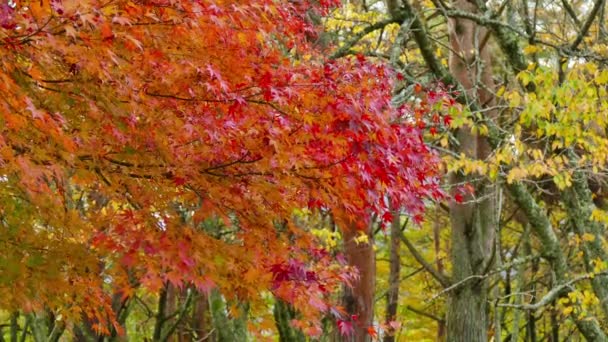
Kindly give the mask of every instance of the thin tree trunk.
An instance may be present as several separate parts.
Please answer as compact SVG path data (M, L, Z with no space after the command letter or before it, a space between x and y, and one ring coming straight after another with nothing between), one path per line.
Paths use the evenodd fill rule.
M121 293L116 292L112 297L112 308L118 323L120 326L124 327L127 319L130 312L129 301L128 299L123 299ZM124 330L124 333L121 337L113 326L111 329L111 336L107 339L117 342L128 341L127 329Z
M187 311L181 312L184 305L188 304L186 301L187 298L186 289L182 290L178 289L174 285L168 284L167 287L167 301L165 309L165 317L172 316L172 318L164 322L171 326L177 324L174 331L167 336L167 342L183 342L187 341L186 333L184 323L184 317L181 315L187 315Z
M434 246L436 258L436 266L437 270L440 274L444 274L445 272L443 261L440 257L441 247L441 228L444 224L441 219L440 208L438 204L435 209L435 215L433 223L433 232ZM440 342L444 341L446 332L446 327L445 320L440 320L442 321L437 321L437 332L436 341Z
M167 286L164 286L159 295L157 310L157 314L153 334L153 341L160 341L162 334L162 330L165 320L165 316L167 301Z
M178 301L179 293L175 286L168 284L167 287L167 297L165 311L165 316L167 317L173 315L178 309ZM167 342L181 342L178 337L175 333L167 336ZM174 318L168 319L165 323L171 325L175 320L175 316Z
M200 340L206 337L207 339L204 341L212 341L213 327L211 318L211 314L209 304L209 296L204 293L198 293L198 296L195 302L194 307L194 311L192 317L193 336L192 340Z
M387 293L387 303L385 320L387 324L390 322L397 320L397 313L399 293L400 283L400 272L401 264L400 255L401 231L400 214L398 210L393 210L393 217L390 229L390 258L389 287ZM389 330L384 337L384 342L395 342L395 331Z
M10 319L10 341L13 342L17 342L18 336L19 325L18 322L19 316L19 312L17 311L13 313L12 312Z
M526 314L527 318L526 329L526 341L532 342L536 342L536 318L533 311L527 311ZM531 294L531 302L536 302L536 282L531 281L529 285L525 288L525 292ZM530 255L532 251L531 244L529 240L524 240L524 251L525 255ZM538 260L534 260L531 268L532 274L531 278L532 280L539 268Z
M517 266L517 275L515 287L514 291L515 295L514 304L517 305L521 305L523 302L523 297L520 293L522 292L524 288L526 265L525 262ZM511 337L511 341L518 342L520 329L522 310L515 310L513 314L514 316L512 326ZM528 225L526 225L523 234L522 238L521 255L523 259L529 256L530 250L528 238L530 229Z
M549 341L555 342L559 342L559 323L558 319L559 313L557 309L555 309L557 306L557 302L555 299L552 303L552 307L550 316L551 322L551 340Z
M375 290L375 253L373 247L373 237L370 226L367 230L362 232L353 228L345 229L343 233L344 243L344 252L349 265L356 267L359 273L359 278L354 283L352 288L346 288L343 300L345 305L346 310L349 315L356 318L353 323L354 331L352 335L343 337L343 341L354 342L367 342L371 340L367 330L373 323L374 294ZM362 233L367 234L369 243L358 243L355 239Z
M288 303L285 302L278 298L275 298L274 309L273 311L278 332L279 332L279 342L302 342L306 341L306 339L302 332L298 330L291 326L291 322L295 317L295 313Z

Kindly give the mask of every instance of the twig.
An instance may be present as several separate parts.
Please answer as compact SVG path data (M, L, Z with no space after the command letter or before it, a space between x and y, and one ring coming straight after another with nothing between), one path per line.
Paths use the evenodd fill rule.
M478 279L479 280L484 279L492 275L509 269L516 265L522 264L535 259L539 258L540 256L533 255L535 256L529 256L524 258L520 258L513 261L505 264L501 267L482 274L468 276L460 281L449 286L429 299L428 301L431 302L435 300L439 297L458 288L462 286L466 283L472 280Z
M563 294L565 290L571 291L575 289L571 286L580 281L593 278L595 276L608 274L608 271L604 271L597 273L588 273L575 278L563 284L557 286L553 288L544 296L540 300L533 304L524 304L520 305L514 304L498 304L499 307L506 307L519 309L524 310L535 311L549 304L555 300L559 296Z
M441 273L425 260L416 249L412 243L408 240L404 234L401 234L401 238L404 243L412 255L421 266L428 272L445 288L450 288L451 280L445 275Z
M596 0L594 6L591 11L581 30L577 36L575 40L570 46L570 50L576 50L578 46L582 41L588 32L590 28L605 0Z

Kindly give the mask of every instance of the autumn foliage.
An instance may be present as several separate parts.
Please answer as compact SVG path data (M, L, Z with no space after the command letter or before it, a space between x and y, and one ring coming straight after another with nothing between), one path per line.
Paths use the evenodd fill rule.
M2 221L0 303L5 308L31 310L50 308L72 321L84 318L94 323L98 332L107 332L113 320L110 299L114 293L126 298L140 287L156 292L169 283L179 288L192 285L204 293L218 287L223 294L255 303L264 291L271 291L310 318L302 327L309 335L320 333L313 317L332 311L340 315L329 294L356 277L356 272L341 264L293 219L294 209L331 210L339 227L363 227L371 213L389 220L387 199L415 215L421 213L425 199L441 195L436 182L436 159L423 144L415 113L422 109L391 107L392 71L361 57L330 61L315 44L318 32L309 19L313 12L322 13L333 3L312 4L306 1L179 1L165 0L133 1L12 1L0 7L0 93L0 217ZM228 236L218 233L217 226L229 231Z

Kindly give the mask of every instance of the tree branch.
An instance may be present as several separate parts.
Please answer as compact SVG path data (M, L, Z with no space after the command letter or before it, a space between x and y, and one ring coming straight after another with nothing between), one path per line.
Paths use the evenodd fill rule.
M331 55L330 55L329 59L337 59L345 56L349 54L350 49L360 41L364 37L368 34L377 30L383 29L390 24L396 23L400 23L406 18L401 14L392 17L388 19L383 20L368 26L358 33L357 34L353 34L351 39L344 43L344 45L337 50Z
M179 311L175 313L176 318L172 325L167 329L161 341L168 341L169 337L170 337L181 322L185 316L185 314L190 304L192 297L192 292L194 291L189 290L186 299L184 303ZM169 316L172 317L173 315Z
M441 273L425 260L422 256L416 249L414 245L410 242L404 234L401 234L401 239L408 249L416 261L430 274L445 288L449 287L451 284L451 280L445 275Z
M591 26L603 4L605 0L596 0L592 9L583 26L580 31L575 40L570 46L570 50L576 50L578 46L582 41L588 32Z
M441 323L445 323L445 320L439 317L434 315L420 310L415 308L410 305L406 305L406 309L407 309L412 312L417 314L431 319Z
M552 303L556 299L560 296L564 294L564 290L569 292L575 289L571 286L583 280L592 279L594 276L599 275L608 274L608 271L597 273L590 273L579 276L563 284L557 286L553 288L544 296L540 300L533 304L524 304L520 305L514 304L498 304L499 307L506 307L519 309L524 310L535 311L543 307Z
M516 259L509 263L503 264L503 266L499 268L490 271L483 274L472 275L465 278L458 282L454 283L435 295L429 299L429 303L433 301L439 297L462 286L468 282L472 280L479 280L484 279L488 277L497 273L505 271L517 265L526 263L529 261L539 258L539 256L532 255L524 258L520 258Z
M513 26L499 20L494 19L484 16L460 10L448 10L443 12L445 16L451 17L468 19L473 21L478 24L483 26L496 27L498 26L516 33L522 37L528 39L529 37L527 33Z
M574 22L579 30L581 28L582 24L579 19L578 19L574 10L570 5L568 1L569 0L561 0L562 4L565 10Z
M438 77L446 84L456 85L457 82L454 78L440 62L435 55L434 45L428 36L426 29L409 1L405 0L402 3L403 13L403 20L411 20L411 25L412 33L421 53L422 56L432 73Z

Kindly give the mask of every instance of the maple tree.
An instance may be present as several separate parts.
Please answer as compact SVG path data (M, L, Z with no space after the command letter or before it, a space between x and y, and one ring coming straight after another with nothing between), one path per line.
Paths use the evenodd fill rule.
M226 298L248 303L250 309L263 315L263 293L269 291L301 313L295 324L311 337L321 335L320 314L333 312L340 329L347 335L355 318L346 318L330 296L334 290L357 279L357 271L338 262L293 216L296 209L331 210L336 224L343 229L366 228L372 213L389 223L392 217L390 208L404 208L419 221L427 199L442 197L437 178L439 160L422 142L420 119L434 106L446 105L447 93L430 97L420 106L391 106L392 76L390 68L360 56L329 61L315 44L317 29L309 20L315 11L323 15L334 2L216 1L96 1L7 1L1 7L0 131L1 203L3 262L0 289L2 307L10 311L47 312L65 329L82 319L98 334L122 334L124 304L143 290L159 294L161 302L187 289L181 300L185 311L193 293L208 297L217 287ZM168 328L159 324L154 330L154 340L166 339L180 325L179 318ZM172 320L159 304L157 323Z
M605 165L606 129L606 52L605 1L456 1L358 0L345 3L316 1L156 1L5 1L0 8L3 107L0 111L0 222L6 233L1 235L0 292L0 330L16 339L56 340L69 334L78 340L195 340L366 341L373 340L526 341L576 339L606 341L607 286Z

